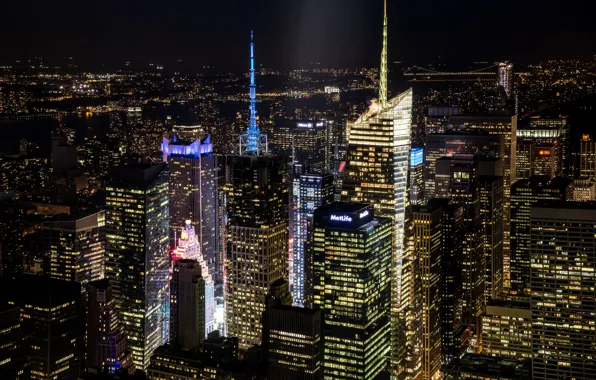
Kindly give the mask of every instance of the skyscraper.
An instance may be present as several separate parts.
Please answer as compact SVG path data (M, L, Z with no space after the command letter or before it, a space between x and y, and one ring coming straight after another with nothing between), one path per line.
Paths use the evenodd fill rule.
M77 215L58 216L52 220L44 223L44 230L45 244L50 263L50 276L54 278L69 281L75 281L81 284L82 291L86 291L86 284L92 281L101 280L104 276L106 239L105 230L105 211L91 212Z
M205 281L203 280L202 269L200 265L197 261L189 259L181 259L175 261L172 275L171 292L171 322L170 336L172 344L180 346L183 350L190 350L199 347L206 337L205 331Z
M432 207L414 206L412 219L414 240L414 248L418 254L421 278L422 298L423 305L422 309L423 363L422 379L434 379L439 377L442 360L441 353L441 316L440 312L441 300L441 277L442 245L443 241L442 237L443 229L442 223L443 211L439 204Z
M463 312L463 320L465 324L473 325L478 317L482 314L485 302L485 257L483 250L482 221L481 217L479 173L483 170L481 165L493 166L496 161L481 161L479 157L475 157L471 155L456 155L452 157L444 157L436 161L436 187L440 192L441 197L453 199L453 201L462 205L464 214L464 229L463 252L461 263L464 307Z
M393 270L392 318L394 322L391 331L396 334L392 340L393 352L402 358L406 358L401 348L416 346L417 343L406 344L403 340L406 321L406 309L412 306L410 296L412 285L406 282L414 280L407 274L414 260L406 249L406 213L409 155L410 145L409 141L412 100L412 90L410 89L383 104L373 103L370 110L356 121L349 124L349 141L346 156L346 166L342 194L342 199L346 201L373 204L378 216L389 217L394 220L394 243ZM405 371L405 364L402 359L396 358L392 366L396 372ZM418 336L414 333L411 337Z
M199 251L209 266L209 271L215 282L222 279L222 267L223 263L219 262L217 253L218 249L217 231L218 227L217 218L218 203L217 190L217 156L213 155L210 137L206 138L189 142L164 139L162 144L163 160L169 164L170 172L169 197L170 211L170 238L173 246L185 227L185 222L189 220L195 229L200 247Z
M449 121L459 128L464 131L477 131L494 135L499 135L504 137L504 152L503 156L497 156L503 160L503 167L504 209L503 217L504 221L503 228L504 233L503 244L504 272L506 277L508 275L509 267L510 245L510 190L511 184L515 182L516 177L517 127L518 120L517 115L489 115L485 116L451 116Z
M550 379L561 378L582 380L593 379L596 372L596 362L592 359L596 354L594 343L596 336L594 325L594 289L596 285L594 274L594 263L596 259L596 238L594 234L594 226L596 222L596 206L592 203L553 202L534 206L531 210L531 265L530 278L531 290L533 379Z
M292 157L293 161L302 165L307 173L314 174L323 174L331 171L330 163L331 159L330 145L329 141L331 125L327 120L278 120L276 119L272 137L270 141L270 148L273 153L278 154L282 154L288 157Z
M284 159L277 156L246 155L244 156L225 156L222 160L222 170L225 174L227 194L226 210L227 226L227 246L225 294L226 302L226 318L227 336L238 336L240 349L244 350L261 343L262 327L261 319L265 306L265 299L272 284L279 279L288 277L287 261L288 257L288 230L287 217L288 191L286 179L286 164Z
M560 161L558 165L561 171L561 175L571 177L575 166L571 152L570 139L570 126L565 115L560 115L557 117L544 117L534 115L529 118L529 128L525 128L519 136L533 137L537 142L557 146Z
M498 82L499 86L503 87L508 98L510 98L513 94L513 64L506 62L502 62L498 64Z
M215 324L215 285L206 262L201 254L200 247L200 243L197 238L194 228L188 220L187 223L178 240L176 248L172 253L172 259L175 263L179 260L193 260L200 269L201 276L204 283L204 310L202 313L204 317L205 337L210 333L216 329ZM171 299L177 298L180 296L173 293Z
M312 223L312 216L315 209L333 201L333 175L320 175L304 174L298 176L294 181L291 214L291 248L289 264L290 272L290 282L294 305L303 307L305 299L305 246L307 235L308 226Z
M580 142L580 176L583 177L589 178L592 182L596 182L596 142L592 141L590 135L584 134Z
M324 353L324 379L372 379L387 367L386 359L390 351L390 295L393 225L391 219L374 217L374 206L356 203L333 203L316 209L312 228L309 232L309 255L313 255L313 263L309 271L312 287L314 307L323 310Z
M346 165L341 200L374 205L377 216L391 218L394 222L394 242L392 266L393 270L391 318L392 322L392 358L391 371L392 375L398 376L406 371L406 367L419 368L420 357L409 352L419 346L419 330L406 335L406 330L418 330L421 326L415 326L419 321L412 320L411 309L419 306L415 300L414 277L409 275L415 260L407 249L406 236L408 172L412 110L412 88L388 100L388 51L387 5L385 0L384 8L383 39L379 84L379 99L372 102L368 111L362 115L354 122L349 122L347 126L348 145L346 155Z
M428 209L440 208L442 213L441 222L441 281L440 288L441 352L443 356L442 362L446 364L459 357L465 352L470 342L470 331L462 320L464 300L463 301L462 263L465 228L464 221L464 210L462 206L454 204L447 198L434 198L428 201Z
M95 368L112 374L121 368L126 368L132 366L131 352L127 350L122 319L116 305L112 287L107 279L90 282L87 286L86 348L86 369Z
M528 292L530 289L530 273L531 263L530 259L531 255L530 236L531 227L530 220L530 210L533 205L540 201L549 200L559 200L563 201L572 199L572 188L570 180L560 177L553 178L536 176L525 180L520 180L513 184L511 191L512 196L511 221L511 245L512 249L511 262L511 270L510 287L515 290L521 292Z
M136 166L124 166L111 169L106 186L106 230L107 242L106 275L113 287L114 292L123 320L129 349L132 351L134 364L137 369L144 370L148 367L151 356L155 349L168 341L169 335L170 292L169 283L170 256L169 251L169 224L168 183L169 173L167 165L163 164Z
M528 126L520 126L517 130L517 134L516 179L520 179L527 178L532 175L533 164L540 147L548 147L554 150L554 156L549 156L555 166L555 176L565 172L567 176L571 173L570 169L568 140L569 128L564 117L556 119L545 118L541 118L537 116L531 116Z

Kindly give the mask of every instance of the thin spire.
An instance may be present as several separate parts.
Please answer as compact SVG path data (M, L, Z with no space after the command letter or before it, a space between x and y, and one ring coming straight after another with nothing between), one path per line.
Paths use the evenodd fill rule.
M387 26L388 22L387 13L387 0L384 0L384 12L383 35L383 42L381 60L380 74L379 95L379 102L382 109L386 106L388 98L387 81L388 65L387 42L388 30Z
M257 152L258 150L257 141L260 131L257 125L256 118L256 92L255 71L254 48L254 33L251 29L250 56L250 83L249 87L250 103L249 107L250 113L250 120L248 129L247 133L248 137L248 145L247 150L250 152Z

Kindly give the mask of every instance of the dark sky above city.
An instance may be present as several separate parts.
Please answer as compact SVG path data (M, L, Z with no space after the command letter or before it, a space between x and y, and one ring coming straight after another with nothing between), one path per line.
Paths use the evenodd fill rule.
M118 63L128 60L140 63L169 63L179 58L192 65L215 65L223 69L242 70L247 64L249 30L254 27L257 46L257 62L267 67L304 67L314 60L325 66L377 66L381 40L382 0L143 0L27 0L3 0L0 6L0 62L35 56L61 56L72 55L91 63ZM389 44L390 59L417 63L436 62L439 55L443 61L499 60L530 61L543 58L587 57L595 53L596 27L587 8L588 1L521 0L517 1L443 0L388 0L390 29Z

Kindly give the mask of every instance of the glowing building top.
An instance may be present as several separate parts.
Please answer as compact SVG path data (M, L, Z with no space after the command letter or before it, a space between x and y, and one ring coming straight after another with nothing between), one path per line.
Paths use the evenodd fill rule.
M267 139L265 135L261 134L260 130L257 124L256 109L256 90L255 71L254 48L254 34L251 30L250 55L250 81L249 88L250 106L249 104L250 118L249 125L246 134L240 136L240 155L249 154L259 155L261 154L268 154Z
M200 247L200 242L197 236L194 228L190 220L186 220L186 224L177 242L177 246L172 253L172 261L184 259L194 260L198 262L201 268L202 277L205 283L205 337L214 330L215 323L214 318L215 314L214 283L207 264L202 255Z

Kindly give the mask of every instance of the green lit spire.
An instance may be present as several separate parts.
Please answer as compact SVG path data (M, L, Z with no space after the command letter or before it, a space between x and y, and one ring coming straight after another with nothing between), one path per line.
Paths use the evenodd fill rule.
M382 109L386 106L388 98L387 81L388 66L387 45L388 28L387 27L387 0L384 0L384 12L383 35L383 42L381 60L380 76L379 93L379 103Z

